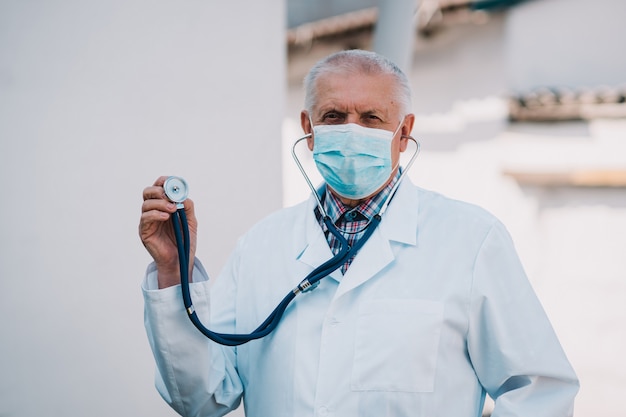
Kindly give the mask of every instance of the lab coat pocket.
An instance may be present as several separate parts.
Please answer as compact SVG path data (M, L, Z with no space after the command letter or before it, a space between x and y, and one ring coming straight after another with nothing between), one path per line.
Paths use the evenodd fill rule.
M403 299L384 299L365 302L361 307L356 328L355 347L351 380L351 388L355 391L422 392L433 392L434 381L439 341L443 319L443 303L429 300Z

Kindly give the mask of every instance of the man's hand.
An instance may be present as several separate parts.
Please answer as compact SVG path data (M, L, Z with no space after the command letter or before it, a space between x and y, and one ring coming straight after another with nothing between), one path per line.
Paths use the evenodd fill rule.
M158 178L152 186L146 187L143 191L143 199L142 212L139 225L139 235L144 245L154 260L157 267L159 288L169 287L180 283L180 275L177 246L170 219L171 215L176 212L176 205L168 200L164 192L163 185L168 176L163 176ZM189 274L190 280L195 256L197 237L197 221L195 216L193 200L187 199L184 203L184 207L189 226L190 242L190 269Z

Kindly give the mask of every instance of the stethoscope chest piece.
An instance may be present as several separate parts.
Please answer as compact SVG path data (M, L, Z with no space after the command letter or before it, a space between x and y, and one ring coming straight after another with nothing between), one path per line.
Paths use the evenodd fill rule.
M163 185L164 191L167 198L174 203L180 203L184 202L187 198L188 194L188 186L186 182L183 178L174 176L169 176L166 180Z

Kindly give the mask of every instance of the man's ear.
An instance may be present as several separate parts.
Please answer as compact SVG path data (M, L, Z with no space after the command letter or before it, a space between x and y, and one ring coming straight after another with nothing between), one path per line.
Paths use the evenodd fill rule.
M406 136L410 136L414 125L415 119L415 115L411 113L405 116L403 124L401 131L402 135Z
M305 134L312 134L313 130L311 124L311 120L307 111L306 110L302 110L300 116L301 126ZM314 140L312 135L308 138L307 139L307 143L309 150L313 151Z
M404 152L407 148L408 144L408 140L409 139L405 138L410 136L414 125L415 119L415 114L409 114L405 116L401 129L400 152Z

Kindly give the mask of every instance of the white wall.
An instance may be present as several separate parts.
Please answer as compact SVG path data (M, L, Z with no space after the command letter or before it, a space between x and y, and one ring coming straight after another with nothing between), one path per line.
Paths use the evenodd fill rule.
M213 275L219 270L239 234L262 216L281 206L280 132L284 91L284 2L123 0L96 2L72 0L16 1L0 2L0 310L0 416L173 416L153 387L153 362L143 329L142 300L139 285L149 258L137 236L142 189L160 175L177 174L187 178L196 204L201 228L198 254Z

